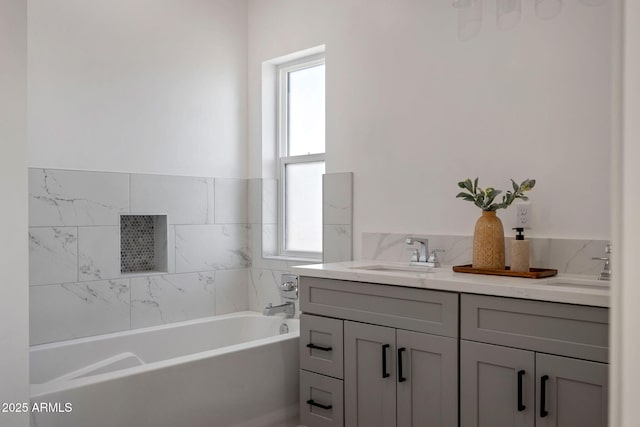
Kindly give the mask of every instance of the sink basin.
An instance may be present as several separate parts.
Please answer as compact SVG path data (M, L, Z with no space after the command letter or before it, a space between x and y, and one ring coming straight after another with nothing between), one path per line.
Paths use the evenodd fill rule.
M610 287L610 282L606 281L591 279L579 279L563 278L559 278L551 281L546 285L556 287L568 287L572 288L608 290Z
M430 267L412 266L391 265L381 264L372 265L358 266L350 267L350 269L361 270L377 271L386 272L401 272L424 273L434 273L436 270Z

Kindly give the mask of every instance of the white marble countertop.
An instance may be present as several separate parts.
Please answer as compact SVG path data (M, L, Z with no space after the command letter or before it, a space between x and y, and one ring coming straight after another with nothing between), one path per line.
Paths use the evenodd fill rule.
M532 279L462 273L453 272L451 266L444 266L437 268L411 267L406 263L400 263L365 260L356 261L298 266L290 268L293 273L303 276L374 283L399 286L518 298L605 307L609 306L610 293L609 282L597 280L590 276L562 275L541 279ZM380 267L388 270L371 269Z

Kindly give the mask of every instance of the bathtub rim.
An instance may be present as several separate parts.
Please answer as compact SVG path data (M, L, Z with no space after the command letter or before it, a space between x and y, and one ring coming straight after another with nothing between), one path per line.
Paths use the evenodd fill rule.
M189 354L105 373L63 381L55 381L39 384L30 384L30 399L38 398L50 394L82 387L97 383L120 379L129 376L151 372L175 366L205 359L229 353L237 352L251 348L259 347L292 339L299 338L299 327L295 330L290 332L210 350ZM189 326L219 320L241 317L268 317L258 312L252 311L242 311L233 313L189 320L105 334L31 346L29 352L33 350L43 350L60 347L76 343L80 344L122 336L126 336L183 326ZM283 321L299 322L299 318L291 319L279 318Z

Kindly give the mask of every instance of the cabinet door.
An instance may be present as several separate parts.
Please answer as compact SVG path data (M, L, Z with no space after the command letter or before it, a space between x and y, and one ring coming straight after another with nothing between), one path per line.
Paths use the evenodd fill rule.
M460 355L460 414L462 427L533 427L535 418L535 371L535 352L461 340Z
M606 427L608 412L608 365L599 363L543 354L536 354L537 389L539 393L536 410L536 427Z
M345 423L347 427L396 427L396 384L395 361L395 329L391 328L353 322L344 321L344 353Z
M402 330L397 330L396 338L397 344L397 419L398 427L458 427L458 350L457 340L450 338Z

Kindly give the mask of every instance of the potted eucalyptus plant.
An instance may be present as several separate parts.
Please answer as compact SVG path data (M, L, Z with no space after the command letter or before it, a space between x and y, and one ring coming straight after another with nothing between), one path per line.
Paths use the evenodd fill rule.
M469 178L458 183L458 187L466 191L459 192L456 197L471 202L482 210L482 216L477 220L474 232L473 255L473 267L488 269L505 269L504 231L502 223L495 213L499 209L507 209L516 199L529 200L524 193L531 190L535 185L535 179L527 179L518 185L512 178L511 182L513 189L503 194L501 203L496 201L497 196L504 192L490 187L483 189L478 186L478 177L473 181Z

